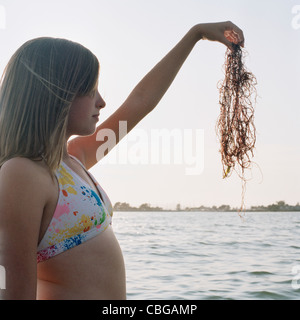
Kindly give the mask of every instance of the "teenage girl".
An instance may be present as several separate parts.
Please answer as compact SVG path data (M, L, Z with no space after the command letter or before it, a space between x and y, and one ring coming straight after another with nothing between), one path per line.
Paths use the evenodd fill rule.
M105 121L96 128L101 109L105 107L105 103L98 91L99 64L97 58L87 49L79 44L64 39L40 38L28 41L17 50L6 67L1 81L0 100L0 264L5 270L6 290L0 290L1 299L126 299L125 269L121 250L111 226L112 207L107 195L88 170L100 160L97 150L104 142L95 140L99 130L108 129L114 132L118 144L119 130L119 121L126 121L128 132L158 104L196 43L205 39L222 43L230 49L232 42L244 46L243 32L230 21L218 23L198 24L191 28L171 51L141 80L121 106ZM78 137L69 140L74 134Z

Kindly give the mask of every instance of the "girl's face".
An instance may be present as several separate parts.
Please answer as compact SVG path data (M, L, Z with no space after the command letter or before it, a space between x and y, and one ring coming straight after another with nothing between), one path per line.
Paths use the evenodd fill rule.
M100 109L105 107L106 103L102 98L97 89L96 89L93 95L86 96L80 97L75 98L70 107L67 129L67 137L70 137L72 135L80 135L84 136L93 134L96 128L96 124L99 120Z

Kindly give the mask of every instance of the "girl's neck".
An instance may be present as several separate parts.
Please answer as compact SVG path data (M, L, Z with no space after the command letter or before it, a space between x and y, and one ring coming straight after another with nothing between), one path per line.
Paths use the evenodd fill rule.
M64 145L63 152L62 160L65 161L71 160L70 159L70 157L67 150L67 140Z

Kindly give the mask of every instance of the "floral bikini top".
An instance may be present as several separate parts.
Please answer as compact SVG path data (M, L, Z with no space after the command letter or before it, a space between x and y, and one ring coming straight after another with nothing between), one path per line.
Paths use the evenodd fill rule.
M37 253L37 263L44 261L78 245L94 237L102 232L111 224L112 216L112 205L107 195L92 175L87 171L82 163L76 158L72 156L82 166L94 183L101 197L91 188L89 184L85 181L64 162L61 163L55 174L57 178L59 187L59 193L58 202L52 219L43 237L38 246Z

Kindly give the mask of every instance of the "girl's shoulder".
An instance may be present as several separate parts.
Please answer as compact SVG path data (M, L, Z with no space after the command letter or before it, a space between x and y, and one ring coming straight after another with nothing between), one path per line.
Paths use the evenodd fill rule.
M37 160L39 161L28 159L30 158L22 157L14 157L4 162L0 168L0 172L4 170L5 171L10 171L14 172L14 170L17 170L20 174L22 171L25 175L26 174L26 170L29 170L29 173L35 173L38 175L43 172L42 168L46 169L46 165L43 160Z
M6 161L0 168L0 184L2 184L1 188L5 187L16 188L20 189L22 187L27 188L31 188L34 190L46 191L50 184L54 184L53 183L49 170L47 166L43 160L39 161L35 161L28 158L22 157L15 157Z
M0 168L0 169L5 168L9 170L10 169L21 167L22 168L26 168L30 169L39 167L41 165L38 163L42 161L35 161L25 157L14 157L4 162Z

